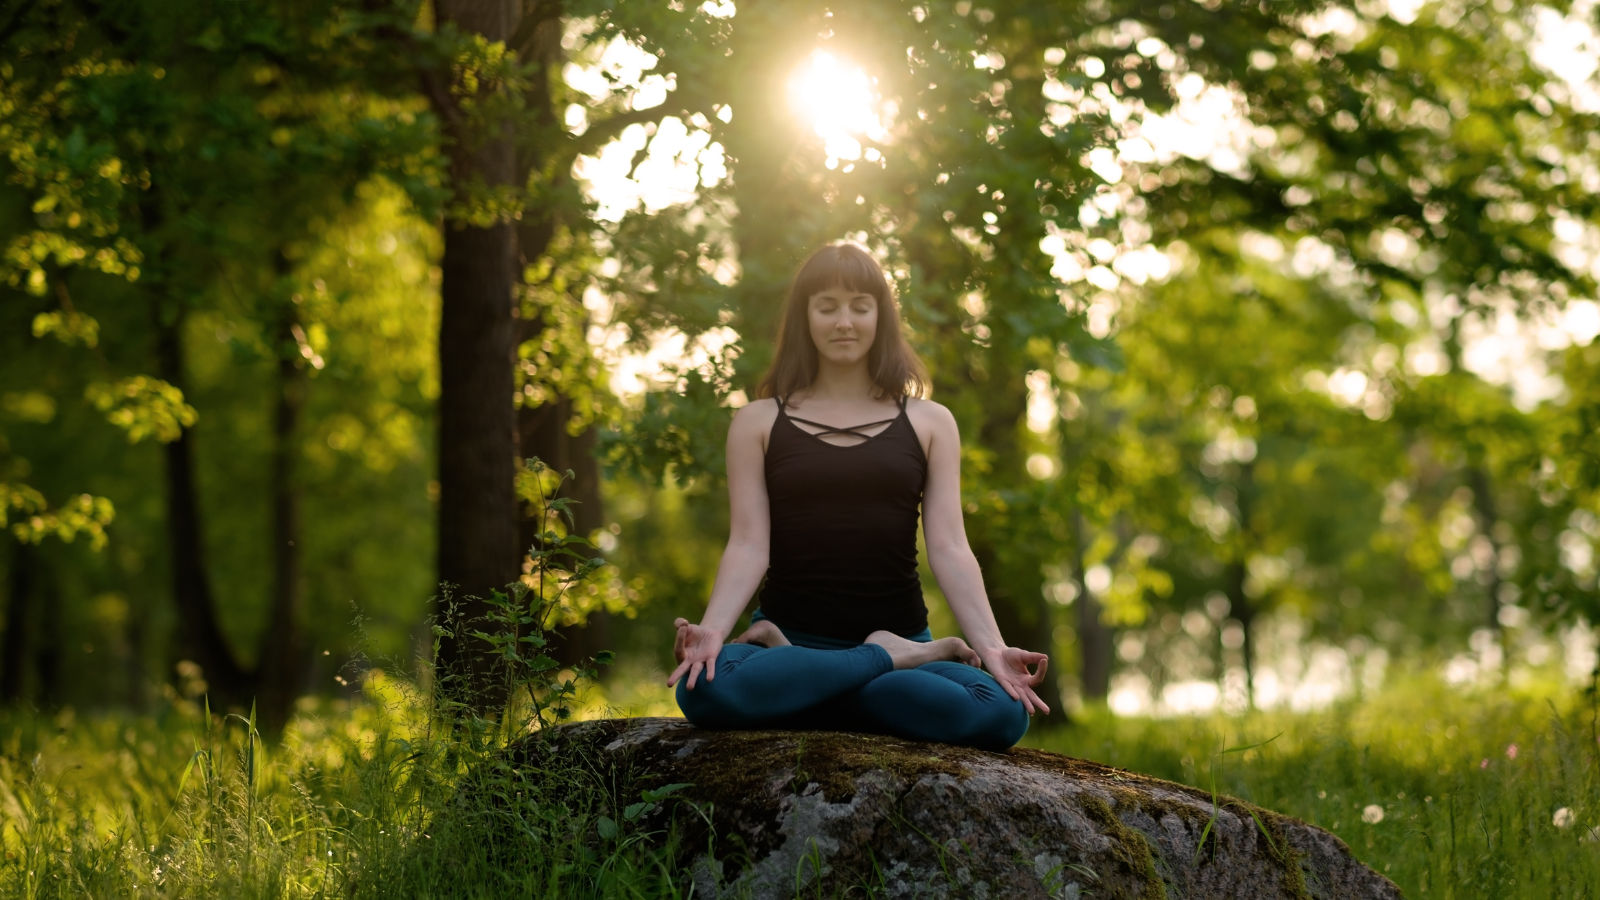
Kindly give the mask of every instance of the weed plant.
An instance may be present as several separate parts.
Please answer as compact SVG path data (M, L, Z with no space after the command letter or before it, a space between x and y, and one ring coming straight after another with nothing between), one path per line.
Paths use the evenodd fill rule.
M564 596L602 565L571 532L567 501L556 496L562 481L529 460L544 528L533 548L531 577L491 596L486 618L461 622L451 603L434 627L436 661L442 640L473 640L494 660L508 699L499 709L482 710L462 701L456 674L428 667L432 690L369 669L357 702L308 700L270 751L251 713L219 714L204 701L176 700L154 717L106 716L80 722L68 711L51 718L19 712L0 720L0 896L26 898L106 897L219 898L649 898L678 896L684 881L668 862L678 852L671 835L641 835L630 824L659 803L674 803L672 788L635 796L583 760L564 757L544 740L550 726L570 717L578 688L595 674L591 665L563 671L547 651L548 627Z

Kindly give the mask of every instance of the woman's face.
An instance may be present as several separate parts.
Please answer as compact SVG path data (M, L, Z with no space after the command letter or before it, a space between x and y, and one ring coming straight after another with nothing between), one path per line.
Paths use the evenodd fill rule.
M837 365L850 366L865 360L874 342L878 315L878 301L873 295L854 291L843 287L835 287L811 295L808 306L808 318L811 337L821 357Z

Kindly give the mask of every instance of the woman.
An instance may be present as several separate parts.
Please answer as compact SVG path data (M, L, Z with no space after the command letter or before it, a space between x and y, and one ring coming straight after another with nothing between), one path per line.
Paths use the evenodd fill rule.
M755 401L736 412L726 442L732 530L702 623L676 619L676 668L668 680L686 717L699 726L719 728L777 727L864 731L999 750L1011 746L1026 732L1029 714L1049 711L1032 689L1046 677L1047 655L1004 645L961 521L958 426L947 408L923 398L928 377L901 333L897 307L882 269L862 247L842 242L819 249L803 264L791 285L774 361ZM917 569L916 533L920 505L930 567L970 645L959 638L931 639ZM759 586L762 600L749 629L724 646L744 607Z

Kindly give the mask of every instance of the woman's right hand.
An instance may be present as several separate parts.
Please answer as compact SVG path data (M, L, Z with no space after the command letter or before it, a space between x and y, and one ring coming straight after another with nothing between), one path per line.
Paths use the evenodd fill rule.
M694 624L683 618L677 618L674 623L676 630L674 654L679 664L667 681L668 686L674 686L687 673L687 688L693 690L702 671L707 681L714 680L716 661L722 647L725 636L706 626Z

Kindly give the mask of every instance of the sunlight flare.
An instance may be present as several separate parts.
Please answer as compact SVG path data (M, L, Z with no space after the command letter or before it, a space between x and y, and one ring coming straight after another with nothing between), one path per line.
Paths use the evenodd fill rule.
M864 150L859 138L863 137L880 144L887 136L881 99L874 87L874 81L862 69L823 50L811 54L791 79L789 86L791 104L797 115L810 124L817 136L823 139L828 168L835 168L844 160L847 169L863 156L874 161L881 158L875 149Z

